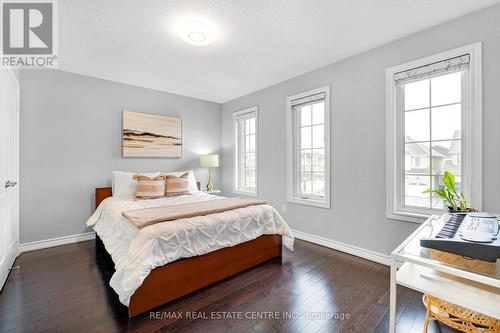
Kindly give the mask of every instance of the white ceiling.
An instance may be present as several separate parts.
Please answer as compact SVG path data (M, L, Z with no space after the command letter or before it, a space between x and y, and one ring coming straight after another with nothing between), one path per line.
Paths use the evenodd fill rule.
M67 71L218 102L224 102L282 81L468 13L495 4L497 0L270 0L65 0L59 2L59 68ZM219 34L210 46L198 47L187 44L181 40L176 31L178 22L187 18L202 19L211 23Z

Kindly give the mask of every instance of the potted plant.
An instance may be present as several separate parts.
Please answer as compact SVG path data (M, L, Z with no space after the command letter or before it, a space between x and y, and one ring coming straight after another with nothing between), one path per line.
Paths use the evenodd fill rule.
M441 200L447 205L451 213L458 212L463 212L474 211L476 210L467 207L467 203L464 195L461 191L459 194L455 186L455 178L453 174L446 169L442 182L445 188L435 189L437 190L429 189L426 190L422 193L436 193Z

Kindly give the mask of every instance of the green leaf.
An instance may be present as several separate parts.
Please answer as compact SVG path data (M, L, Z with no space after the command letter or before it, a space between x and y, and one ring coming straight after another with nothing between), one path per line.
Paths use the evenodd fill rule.
M438 191L434 190L433 190L430 188L422 192L422 194L429 193L433 193Z
M447 169L444 174L444 176L442 180L443 184L447 187L446 188L452 191L455 191L455 179L453 174L451 174Z
M460 193L460 197L459 201L460 203L460 207L462 211L466 211L467 209L467 203L463 193Z
M449 189L446 189L446 195L451 206L453 210L458 210L457 205L456 205L454 196Z
M445 200L449 199L448 198L446 193L444 189L440 189L436 191L435 191L438 195L441 198Z

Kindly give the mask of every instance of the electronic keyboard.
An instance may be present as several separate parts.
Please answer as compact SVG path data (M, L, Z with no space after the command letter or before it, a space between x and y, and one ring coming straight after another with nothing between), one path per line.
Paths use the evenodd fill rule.
M461 213L449 214L446 223L430 238L423 238L419 240L421 246L451 253L474 259L478 259L491 262L496 262L500 255L499 222L496 216L488 213L471 213L467 214Z

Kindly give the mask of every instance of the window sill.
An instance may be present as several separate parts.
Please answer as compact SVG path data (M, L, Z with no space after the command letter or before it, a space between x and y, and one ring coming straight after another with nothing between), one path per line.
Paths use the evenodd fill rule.
M257 197L257 193L255 192L240 190L238 190L234 189L233 192L235 194L249 196L253 197Z
M287 201L288 202L305 205L329 209L330 207L330 202L328 201L320 201L316 200L299 198L295 197L291 197L293 198L288 198Z
M444 213L445 211L442 212L438 211L432 213L428 212L417 213L417 212L395 211L393 212L388 212L385 216L389 219L407 222L421 224L427 220L430 216Z

